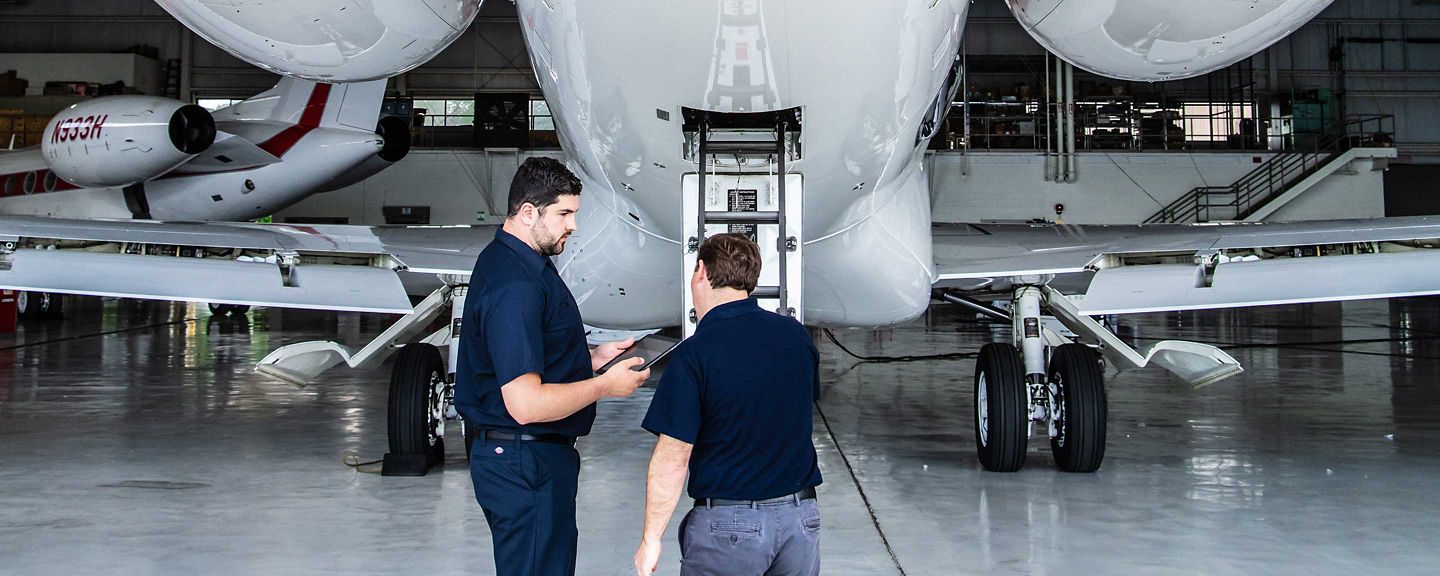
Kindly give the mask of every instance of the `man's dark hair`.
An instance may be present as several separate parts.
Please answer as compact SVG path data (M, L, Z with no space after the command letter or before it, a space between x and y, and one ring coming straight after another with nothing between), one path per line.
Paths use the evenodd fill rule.
M582 186L580 180L559 161L546 157L530 157L522 163L512 180L509 193L507 218L516 216L524 204L529 203L542 210L555 202L560 195L580 195Z
M711 288L732 287L749 293L755 289L759 278L762 263L758 245L744 235L732 233L725 233L708 237L700 246L698 252L699 261L704 262Z

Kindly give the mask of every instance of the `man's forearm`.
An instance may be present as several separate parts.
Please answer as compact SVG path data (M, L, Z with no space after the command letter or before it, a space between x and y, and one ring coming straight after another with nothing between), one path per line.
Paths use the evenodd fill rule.
M646 506L643 537L649 540L658 541L663 535L677 505L683 486L692 449L692 445L661 434L658 440L650 463L647 477Z
M604 386L597 378L566 384L542 384L538 375L531 373L503 386L502 391L507 409L515 420L522 425L531 423L556 421L567 417L598 401L603 395Z

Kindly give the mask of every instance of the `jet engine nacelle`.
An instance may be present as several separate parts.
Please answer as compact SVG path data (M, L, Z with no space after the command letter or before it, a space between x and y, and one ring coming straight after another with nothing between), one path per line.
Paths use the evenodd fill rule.
M465 31L477 15L482 0L198 0L157 0L160 6L200 36L244 61L271 71L310 80L329 82L356 82L386 78L408 71L431 59Z
M1040 44L1076 66L1112 78L1142 81L1158 81L1188 78L1220 69L1257 53L1295 31L1329 5L1330 0L1006 0L1013 13Z
M164 98L144 96L114 96L78 103L57 114L47 126L42 142L42 153L53 174L72 184L83 187L121 187L145 181L166 173L209 148L216 138L216 127L210 112L198 106Z

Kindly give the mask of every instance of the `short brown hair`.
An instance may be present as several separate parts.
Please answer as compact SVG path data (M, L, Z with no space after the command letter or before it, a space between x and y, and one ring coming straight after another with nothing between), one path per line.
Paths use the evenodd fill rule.
M508 200L507 217L513 217L517 215L524 204L529 203L542 210L556 202L560 195L580 195L582 187L581 181L559 161L551 158L538 156L526 159L521 165L512 179Z
M708 237L698 249L698 259L705 264L711 288L732 287L748 293L753 292L758 282L762 263L758 245L743 234L725 233Z

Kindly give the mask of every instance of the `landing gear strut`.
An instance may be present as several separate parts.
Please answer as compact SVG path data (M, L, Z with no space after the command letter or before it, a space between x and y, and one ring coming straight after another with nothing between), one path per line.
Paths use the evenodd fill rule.
M1071 343L1044 329L1041 323L1041 306L1045 294L1038 286L1022 285L1016 288L1013 304L1015 344L994 343L983 346L977 359L975 386L977 452L983 468L998 472L1014 472L1023 466L1034 423L1046 424L1056 464L1066 472L1095 472L1102 464L1105 447L1106 405L1103 373L1098 352L1083 344Z

